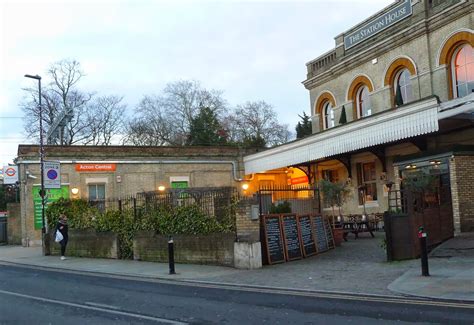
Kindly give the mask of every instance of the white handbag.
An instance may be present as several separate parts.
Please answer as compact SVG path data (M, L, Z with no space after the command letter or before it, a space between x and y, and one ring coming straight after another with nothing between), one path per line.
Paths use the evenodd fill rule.
M64 238L62 234L59 230L57 230L55 236L55 242L59 242L63 240Z

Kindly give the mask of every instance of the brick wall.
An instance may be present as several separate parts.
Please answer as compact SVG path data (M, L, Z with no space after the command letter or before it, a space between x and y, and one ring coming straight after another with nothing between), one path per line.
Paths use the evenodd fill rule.
M242 242L256 242L260 241L260 231L259 220L258 215L255 220L252 220L252 206L258 207L258 203L256 199L251 198L242 200L239 204L236 211L236 227L237 241Z
M456 156L451 160L450 169L453 210L454 225L456 233L463 232L470 232L474 231L474 156L469 156Z
M107 258L118 259L118 243L116 234L109 232L97 232L94 230L73 230L72 228L69 232L69 239L66 251L66 256L90 257L97 258ZM45 241L46 255L60 255L60 245L53 240L53 231L50 232Z
M176 263L186 263L233 266L235 237L232 232L227 234L193 235L173 235L174 247L174 259ZM168 236L155 234L152 232L141 232L134 237L133 244L134 259L137 260L168 263Z
M8 215L7 220L7 241L9 245L21 245L21 212L20 203L8 203L7 206Z

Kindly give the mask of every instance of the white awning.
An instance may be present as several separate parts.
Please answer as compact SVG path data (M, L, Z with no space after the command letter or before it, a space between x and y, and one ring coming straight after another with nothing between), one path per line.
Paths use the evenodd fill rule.
M377 145L438 131L438 109L439 105L435 96L431 98L377 114L369 117L354 121L345 125L326 130L320 133L258 153L244 157L245 174L250 174L295 165L341 154Z

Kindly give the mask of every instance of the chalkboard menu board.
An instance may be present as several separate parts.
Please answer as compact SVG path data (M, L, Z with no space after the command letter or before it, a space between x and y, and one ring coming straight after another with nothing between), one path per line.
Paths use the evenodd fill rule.
M328 219L326 218L324 219L324 223L326 230L326 235L329 249L330 248L334 248L335 246L332 229L332 227Z
M316 246L312 224L311 219L309 215L303 215L298 217L299 229L300 229L301 239L303 251L305 257L313 255L317 253Z
M283 215L282 218L285 247L287 255L287 260L289 261L302 258L301 244L298 229L298 221L296 215Z
M323 217L321 216L312 216L314 235L315 233L317 250L319 253L322 252L326 251L329 249L328 245L326 229L325 229Z
M268 264L273 264L283 262L285 262L285 256L284 247L281 228L280 216L265 216L263 221L265 241L266 251L267 260Z

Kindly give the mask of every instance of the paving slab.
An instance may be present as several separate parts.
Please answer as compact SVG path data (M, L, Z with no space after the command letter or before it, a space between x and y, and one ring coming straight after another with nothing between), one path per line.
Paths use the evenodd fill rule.
M228 283L243 283L254 285L295 288L308 290L327 291L389 295L395 295L386 287L410 268L417 261L386 262L386 253L381 246L384 233L375 233L376 238L371 238L369 234L359 234L359 239L355 240L350 234L347 242L343 242L342 246L324 253L304 259L265 267L258 270L250 270L245 273L204 278L207 280Z
M88 272L151 278L160 278L196 280L206 277L213 276L215 277L244 271L228 267L203 265L183 264L176 265L176 275L169 275L169 267L167 263L157 263L127 260L105 259L74 257L69 257L63 261L57 256L43 256L41 247L31 247L27 248L16 246L4 246L0 248L0 261L24 265Z
M386 287L395 279L400 276L409 268L413 261L387 263L384 249L380 247L384 233L376 233L376 238L371 238L369 234L361 234L357 240L350 235L347 242L333 250L301 260L280 264L268 266L255 270L240 270L228 267L186 264L176 264L176 275L170 276L167 263L155 263L125 260L82 258L71 257L62 262L57 256L41 256L41 248L5 247L0 247L0 260L13 263L89 272L93 272L140 277L192 280L239 285L248 285L294 289L322 291L330 291L386 295L393 295Z
M388 288L393 291L402 294L440 299L445 299L469 301L474 301L474 233L463 233L443 243L430 252L428 260L429 270L430 276L421 276L421 262L417 260L418 266L406 271L403 275L390 284Z

